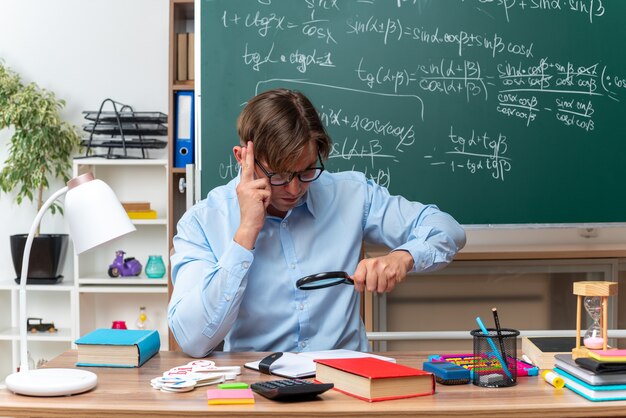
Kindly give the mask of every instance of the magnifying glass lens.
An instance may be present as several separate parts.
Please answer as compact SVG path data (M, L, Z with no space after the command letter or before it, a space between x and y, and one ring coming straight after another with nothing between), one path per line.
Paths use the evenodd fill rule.
M298 289L305 290L319 289L342 284L354 284L347 273L342 271L337 271L331 272L320 273L304 277L300 279L296 282L296 286Z
M299 288L303 290L307 290L320 288L332 286L343 283L346 279L342 277L337 277L335 278L331 278L321 279L307 283L302 284Z

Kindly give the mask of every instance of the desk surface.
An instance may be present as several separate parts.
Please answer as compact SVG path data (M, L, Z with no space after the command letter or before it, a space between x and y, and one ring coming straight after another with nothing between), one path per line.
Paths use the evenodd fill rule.
M202 387L186 393L166 393L152 389L148 381L172 367L185 364L192 360L179 352L162 352L138 369L84 368L95 372L98 376L98 386L90 392L69 397L39 398L16 395L5 389L0 390L0 416L30 416L59 417L63 416L120 417L210 416L231 418L235 416L321 416L360 417L368 415L417 416L455 416L490 417L510 415L552 417L577 416L581 417L626 415L626 401L613 402L590 402L566 389L557 390L538 377L520 377L515 387L494 389L477 387L471 384L452 386L436 385L436 395L398 400L368 403L332 390L323 394L319 400L288 404L272 402L256 394L256 405L207 405L205 394L207 387ZM209 356L219 365L242 365L246 362L262 358L264 353L220 353ZM395 357L399 363L420 368L427 354L414 354L392 352L383 354ZM74 367L76 351L68 351L49 363L49 367ZM244 369L239 381L251 383L272 378L255 371Z

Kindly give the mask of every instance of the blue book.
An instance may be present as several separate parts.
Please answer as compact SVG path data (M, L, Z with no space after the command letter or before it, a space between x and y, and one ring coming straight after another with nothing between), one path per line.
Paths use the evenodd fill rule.
M591 401L601 401L622 400L626 400L626 385L622 384L610 385L591 385L575 377L561 369L555 367L554 372L555 372L564 379L566 387L578 394Z
M102 328L94 330L75 341L78 347L78 355L77 366L119 367L139 367L158 352L160 348L160 338L157 330L131 330Z

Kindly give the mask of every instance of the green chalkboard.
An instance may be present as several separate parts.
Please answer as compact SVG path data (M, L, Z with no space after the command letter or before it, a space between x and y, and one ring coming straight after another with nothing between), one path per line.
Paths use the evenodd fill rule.
M263 90L279 87L298 89L308 95L319 111L335 144L327 165L331 171L359 169L394 193L425 203L434 203L464 224L569 224L626 222L626 70L626 0L201 0L200 142L202 194L230 180L237 172L231 148L238 143L235 120L247 100Z

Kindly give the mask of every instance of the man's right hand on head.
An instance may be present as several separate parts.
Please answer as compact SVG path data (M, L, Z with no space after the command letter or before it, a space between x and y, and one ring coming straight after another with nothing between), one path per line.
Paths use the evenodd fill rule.
M256 239L264 224L267 208L270 203L271 193L271 187L268 177L256 178L255 173L255 161L253 143L249 141L246 147L241 147L241 157L240 161L241 169L240 183L238 185L236 190L240 208L240 225L233 239L242 246L248 249L252 249L255 245Z

